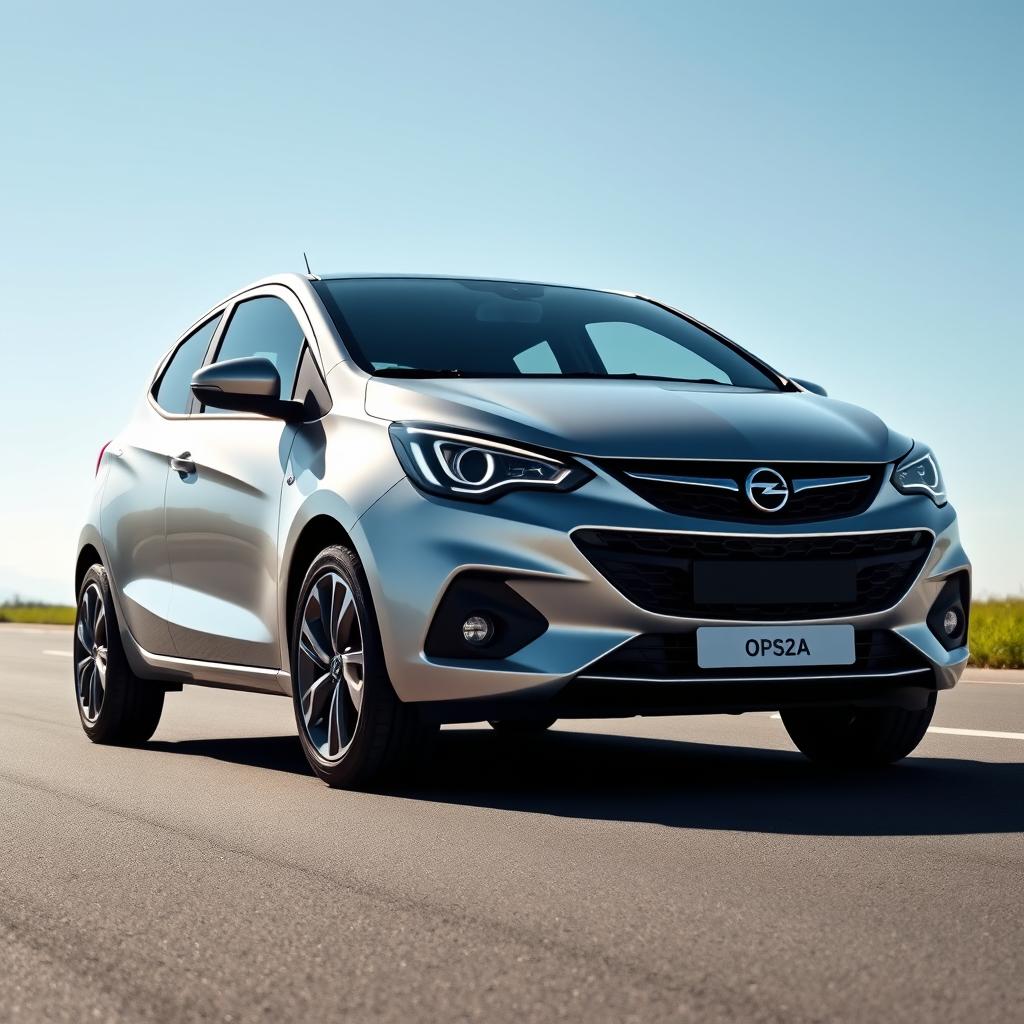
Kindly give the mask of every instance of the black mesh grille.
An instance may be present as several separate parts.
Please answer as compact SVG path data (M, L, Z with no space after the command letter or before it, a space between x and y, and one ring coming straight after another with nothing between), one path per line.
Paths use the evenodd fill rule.
M823 521L857 515L864 511L877 495L887 467L879 464L795 463L767 463L781 474L789 487L790 496L785 506L778 512L763 512L750 502L744 492L748 474L765 464L717 461L635 460L606 460L601 465L642 498L662 510L676 515L727 521L789 523ZM632 474L653 474L704 480L728 481L735 485L735 490L684 482L644 479ZM868 478L861 482L796 490L801 481L817 483L862 476Z
M667 680L694 678L730 678L739 674L766 679L795 676L838 675L849 676L915 670L928 666L922 656L896 634L881 630L861 630L855 634L856 659L853 665L837 666L802 666L751 670L727 669L703 669L698 666L696 634L647 634L635 638L587 669L584 674L588 677Z
M932 546L932 534L924 530L887 533L802 537L753 537L610 530L583 530L572 534L576 545L611 583L639 607L661 614L712 619L740 619L756 621L781 621L832 617L881 611L898 602L914 582ZM716 566L724 566L721 585L715 586Z

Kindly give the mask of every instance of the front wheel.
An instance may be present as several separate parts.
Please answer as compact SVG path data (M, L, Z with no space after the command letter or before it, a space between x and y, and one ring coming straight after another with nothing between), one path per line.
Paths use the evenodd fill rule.
M361 563L355 553L339 545L326 548L309 568L300 590L291 635L291 666L296 720L304 753L315 774L332 787L367 788L384 779L401 774L428 746L438 727L422 720L416 708L398 701L386 671L380 635Z
M934 712L935 698L934 692L923 709L909 710L896 707L876 708L800 709L781 712L781 717L789 735L799 750L814 761L837 766L859 767L888 764L910 755L924 737Z
M121 643L107 573L99 564L90 567L84 577L79 591L73 642L73 671L78 710L84 731L94 743L136 745L146 742L156 730L163 709L164 691L161 684L136 677L128 665Z

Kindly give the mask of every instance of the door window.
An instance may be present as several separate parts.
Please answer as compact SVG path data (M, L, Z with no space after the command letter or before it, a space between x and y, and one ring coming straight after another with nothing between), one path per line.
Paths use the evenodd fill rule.
M274 364L281 378L281 399L287 399L292 396L298 359L304 342L303 332L287 304L282 299L268 296L244 301L235 308L219 347L215 362L238 358L255 356L267 358ZM205 406L203 412L226 412L212 406Z
M201 365L221 318L218 314L187 337L179 346L171 358L153 392L154 399L164 411L174 414L186 414L191 400L190 382L193 374Z

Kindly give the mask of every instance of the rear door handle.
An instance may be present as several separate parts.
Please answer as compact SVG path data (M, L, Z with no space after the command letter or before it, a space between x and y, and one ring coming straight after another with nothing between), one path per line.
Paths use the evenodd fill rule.
M188 450L178 456L170 458L170 465L173 470L183 477L196 473L196 465L191 459L191 454Z

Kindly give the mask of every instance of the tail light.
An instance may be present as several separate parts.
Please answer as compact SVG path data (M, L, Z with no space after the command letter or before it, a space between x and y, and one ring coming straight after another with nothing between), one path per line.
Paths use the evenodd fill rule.
M112 441L107 441L101 448L97 457L94 475L97 475L104 455L111 442Z

